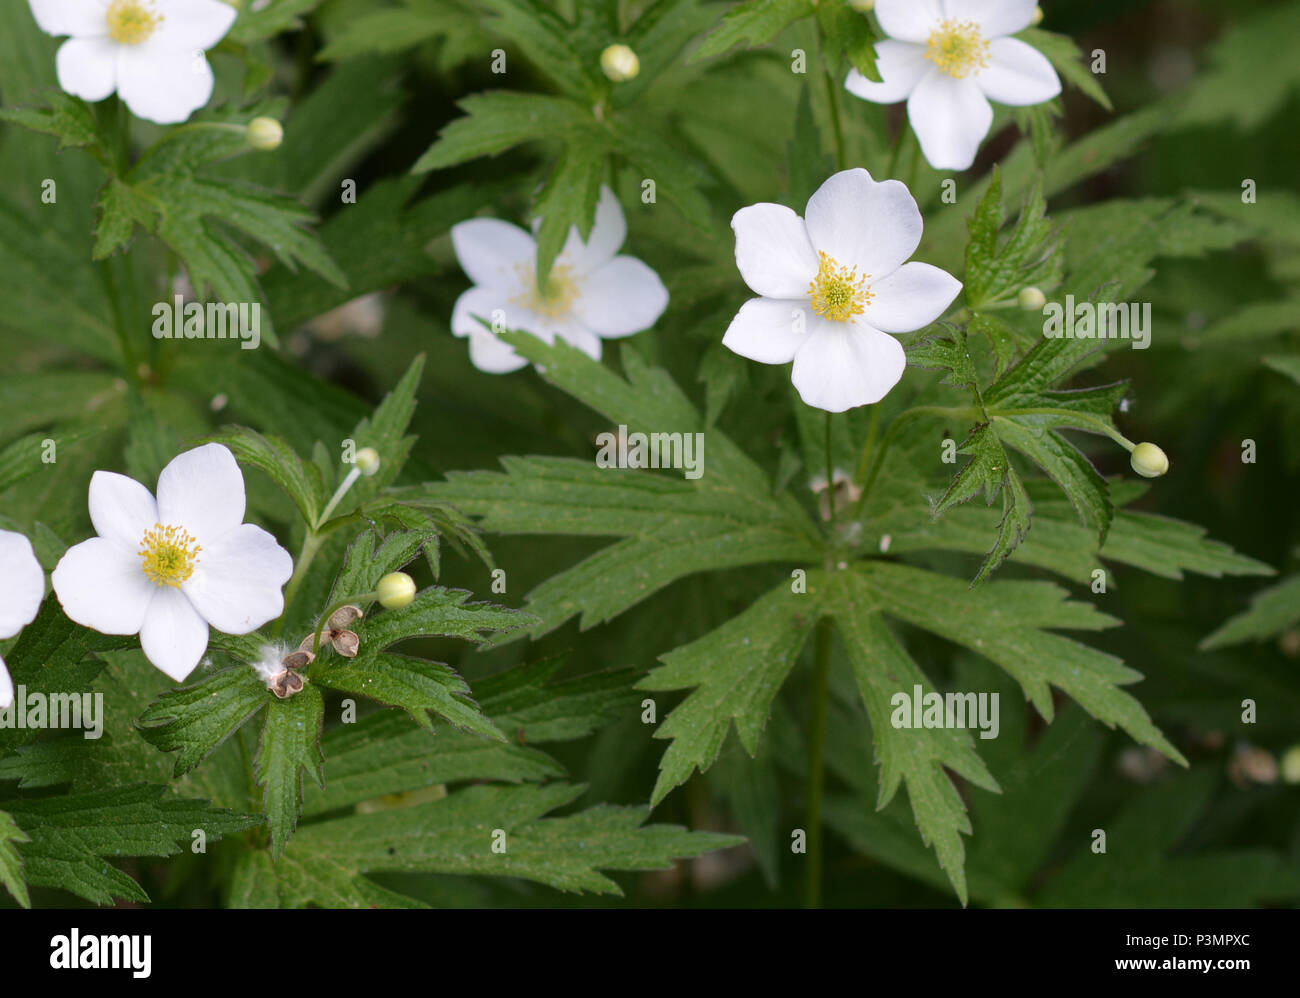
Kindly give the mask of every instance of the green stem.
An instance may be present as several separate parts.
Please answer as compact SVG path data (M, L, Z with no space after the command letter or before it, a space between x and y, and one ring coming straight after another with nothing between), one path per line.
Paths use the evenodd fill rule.
M805 829L807 837L807 863L804 887L804 907L813 909L821 906L823 866L822 804L825 776L825 751L829 686L831 640L830 619L823 617L817 625L810 705L808 745L808 764L806 786Z
M973 406L961 407L921 406L908 410L895 419L891 424L880 444L875 450L870 470L862 484L862 491L854 511L854 519L860 518L874 484L883 466L890 447L898 433L912 420L921 415L948 415L956 418L975 419L983 419L983 414Z
M833 530L836 518L833 463L832 450L832 428L831 419L832 415L828 410L825 414L824 427L824 446L826 481L826 492L828 503L829 524Z
M904 138L909 126L905 117L900 125L898 133L893 143L888 166L884 179L889 179L894 177L897 167L900 153Z
M841 171L846 169L847 163L846 149L840 114L838 96L834 82L828 69L823 71L826 86L829 109L836 150L837 169Z
M284 597L284 611L274 624L272 635L277 638L282 632L285 621L298 591L310 566L322 543L322 539L309 528L298 557L295 562L294 572L286 587Z
M860 486L865 480L868 467L867 463L872 452L878 432L880 417L880 405L873 405L867 434L853 481Z

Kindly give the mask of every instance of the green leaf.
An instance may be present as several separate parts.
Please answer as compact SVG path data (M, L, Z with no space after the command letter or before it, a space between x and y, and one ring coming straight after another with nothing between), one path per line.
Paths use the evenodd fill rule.
M602 806L561 818L542 818L547 812L575 800L585 788L555 784L544 787L471 787L427 803L305 825L274 867L282 905L292 907L399 903L400 896L392 895L384 902L356 901L361 873L409 872L489 875L523 878L562 890L621 895L621 888L601 870L647 870L668 868L676 858L691 857L740 843L737 837L690 831L667 825L644 826L647 809ZM504 851L493 851L494 841L504 846Z
M264 787L263 806L270 832L272 856L279 857L293 833L302 810L304 773L310 774L317 786L324 786L323 756L321 752L321 733L324 709L323 698L314 684L306 683L301 691L283 700L273 699L268 702L256 760L258 783Z
M1252 640L1259 641L1275 636L1300 621L1300 575L1288 577L1278 584L1257 594L1247 610L1231 618L1202 640L1199 647L1205 650L1215 649Z
M1070 37L1038 28L1030 27L1019 32L1017 37L1042 52L1052 63L1064 79L1081 90L1094 101L1109 111L1113 110L1113 106L1097 78L1082 60L1083 53Z
M692 61L721 54L740 44L755 47L766 45L791 23L814 13L815 5L811 0L747 0L736 5L724 16L720 25L699 47L691 57Z
M563 91L583 101L594 96L596 63L577 47L574 27L541 0L479 0L479 4L496 15L488 25L489 30L506 37L516 44L533 64Z
M1139 702L1119 688L1139 680L1142 676L1114 657L1048 631L1058 629L1100 630L1118 623L1087 604L1066 601L1066 591L1046 582L991 582L977 589L968 589L960 581L902 565L872 562L861 564L855 569L886 615L910 623L963 646L1001 666L1019 682L1027 698L1048 722L1055 714L1049 687L1058 687L1108 727L1117 724L1139 742L1150 746L1183 765L1186 761L1153 724Z
M827 584L823 610L832 616L844 642L871 724L880 772L877 810L884 808L904 781L918 828L925 843L932 846L964 905L969 900L964 871L965 853L960 834L972 833L965 805L943 768L948 768L988 791L999 792L1000 788L976 752L969 734L956 728L897 728L893 723L892 698L902 691L911 699L917 686L923 690L922 696L934 690L928 680L878 614L879 605L862 575L855 573L835 573Z
M30 900L23 874L23 859L16 846L30 841L30 837L20 828L8 813L0 811L0 882L17 902L25 908L30 908Z
M500 90L468 96L457 103L467 116L455 120L442 129L437 140L414 165L413 172L420 173L448 167L487 155L496 155L525 142L547 140L562 141L568 146L601 140L593 115L569 99Z
M195 684L167 692L150 704L140 716L137 723L143 737L163 752L178 751L174 775L179 776L194 769L252 717L275 699L250 665L239 665L202 678Z
M257 468L265 473L288 494L308 525L315 524L327 499L327 493L319 471L314 465L301 459L287 442L277 436L265 436L247 427L229 426L207 440L223 444L229 448L239 462Z
M1296 355L1263 357L1263 363L1272 369L1289 377L1298 384L1300 384L1300 356Z
M654 807L675 787L685 782L695 770L706 771L716 758L732 724L749 755L754 756L775 697L794 664L815 622L818 606L812 594L793 594L789 583L782 583L738 616L694 642L661 656L662 664L637 685L646 690L693 689L689 696L672 711L653 737L673 740L660 761L660 772L650 799Z
M480 781L511 782L540 782L565 775L563 767L539 750L491 740L445 727L432 732L413 724L399 713L384 711L328 731L322 740L326 782L321 790L308 785L304 803L304 819L390 795L398 795L456 782Z
M476 681L472 690L485 711L498 727L519 739L522 744L537 744L572 740L584 737L638 710L640 699L632 682L638 673L631 669L613 669L559 681L554 679L565 664L568 656L559 655Z
M1061 259L1051 223L1045 217L1046 208L1041 180L1035 184L1015 225L1004 239L998 240L1003 219L1001 174L995 169L989 190L980 202L970 225L970 239L966 254L965 299L971 309L1015 298L1024 287L1050 288L1059 283L1061 275Z
M459 728L502 741L506 738L471 699L469 685L454 670L444 664L392 653L364 652L351 660L331 658L324 667L314 667L309 675L314 683L346 693L350 693L403 709L422 727L433 730L429 712L433 712ZM362 636L363 648L367 639Z
M536 235L537 241L536 279L539 289L545 289L553 262L563 248L571 227L576 227L581 238L585 240L590 236L608 158L608 151L603 145L593 142L567 145L534 205L533 215L542 221Z
M160 205L148 195L124 183L116 177L112 177L101 193L98 204L100 215L96 230L96 238L92 255L95 260L104 260L118 250L129 245L137 225L150 232L157 228Z
M709 431L703 474L695 481L642 471L596 467L594 462L560 458L503 458L504 474L491 472L450 473L447 483L428 486L424 494L481 517L483 530L502 533L564 534L622 538L553 578L528 594L526 608L541 619L530 632L544 635L578 613L584 629L615 616L676 580L693 573L777 561L805 562L819 558L820 543L814 527L793 495L773 496L764 472L716 429ZM544 377L629 432L690 433L702 430L700 415L665 372L649 368L632 349L623 353L627 381L564 342L548 345L526 334L506 333L502 336L542 369Z
M0 109L0 121L6 121L38 132L55 136L59 139L59 149L73 148L99 145L103 142L93 109L85 102L60 90L48 90L43 95L49 106L45 108L10 108Z
M108 857L150 856L165 857L176 855L191 844L193 832L201 830L210 841L259 825L261 818L210 807L205 801L185 800L164 796L164 787L140 784L134 787L6 802L5 808L31 840L18 846L24 858L28 885L65 889L97 904L111 904L114 897L146 903L150 898L133 879L109 864Z

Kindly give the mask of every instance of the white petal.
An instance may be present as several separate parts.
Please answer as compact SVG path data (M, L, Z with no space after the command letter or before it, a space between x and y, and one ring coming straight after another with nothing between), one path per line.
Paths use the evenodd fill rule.
M213 72L201 50L163 48L147 43L139 46L118 46L117 85L118 94L135 116L161 124L170 124L184 121L210 101L214 85Z
M1032 21L1037 0L943 0L947 18L959 22L973 22L978 25L984 38L988 40L998 37L1013 34L1029 26Z
M573 308L575 316L586 326L601 336L609 338L630 335L651 327L666 309L669 297L667 290L656 273L642 261L628 256L618 256L604 264L585 278Z
M602 353L602 342L601 337L575 319L569 319L551 323L551 330L556 337L581 350L594 360L600 360Z
M471 362L478 370L492 374L503 374L512 372L527 366L528 361L516 353L512 347L489 332L480 330L469 334L469 349Z
M608 187L602 186L592 229L585 244L581 240L576 226L571 227L563 249L556 263L571 267L577 276L591 273L614 258L626 238L627 226L621 206L617 198Z
M148 42L192 52L206 50L216 46L228 32L236 19L237 9L219 0L154 0L154 6L163 19L156 33Z
M147 610L160 589L144 575L140 557L126 551L108 539L96 537L75 545L66 552L51 575L51 582L64 612L74 622L106 634L134 634L139 632Z
M14 701L14 688L10 674L4 662L3 658L0 658L0 709L7 708L13 705Z
M180 587L197 611L213 627L228 634L245 634L280 616L284 608L282 588L293 573L293 559L270 533L252 524L243 524L227 534L216 544L202 552L194 574Z
M522 310L517 307L511 307L508 300L508 292L475 286L462 293L454 304L450 327L454 335L463 337L486 331L479 318L491 325L495 318L500 318L503 328L518 328L518 322L522 317Z
M962 284L945 271L931 265L919 262L909 262L881 281L873 283L871 287L873 299L864 311L861 321L887 333L909 332L926 326L941 316L961 290Z
M89 488L89 515L98 535L112 542L132 555L136 555L145 533L159 521L158 508L153 496L142 484L124 475L97 470L92 476Z
M975 78L986 97L1001 104L1013 106L1028 106L1052 100L1062 92L1061 82L1052 64L1040 51L1015 38L998 38L991 43L989 65L981 70Z
M0 639L12 637L35 618L45 593L44 574L27 537L19 533L0 530Z
M451 235L454 250L462 268L474 284L491 288L516 288L534 272L536 263L536 244L532 237L521 228L498 219L476 218L452 226Z
M860 274L869 274L878 279L892 272L911 256L920 242L923 226L921 215L915 201L905 185L895 179L876 183L865 169L856 168L834 174L810 198L806 211L807 229L814 248L829 255L841 266L856 266Z
M73 37L61 44L56 57L57 74L60 87L68 94L93 102L103 100L113 93L117 85L117 62L120 46L103 35L102 37Z
M106 2L102 0L29 0L30 8L37 24L46 34L80 36L107 35Z
M794 358L792 380L804 403L834 413L879 401L899 382L906 365L905 353L900 343L890 335L873 329L860 321L853 325L825 322L819 324Z
M151 664L177 682L184 680L198 664L207 647L209 632L207 624L181 590L166 586L160 587L146 614L140 631L141 647Z
M760 203L740 209L733 217L731 224L736 236L736 262L742 278L752 291L764 297L789 298L807 294L809 285L818 271L818 260L803 220L788 207L771 203Z
M160 524L183 527L204 549L210 549L224 536L243 522L246 502L244 479L233 454L223 444L209 443L178 455L161 472L158 485L158 511Z
M889 39L876 42L877 67L882 78L881 82L870 81L855 69L851 70L845 85L849 92L861 98L883 104L895 103L905 100L933 64L925 58L926 48L922 45Z
M884 32L893 38L911 42L926 43L932 32L944 18L939 0L876 0L875 13Z
M793 360L798 349L805 343L816 321L806 301L754 298L745 303L730 324L722 340L724 346L741 356L764 364L784 364Z
M981 142L988 132L993 118L992 108L973 78L958 79L936 70L923 78L908 101L908 115L924 155L932 167L941 170L965 170L971 166Z

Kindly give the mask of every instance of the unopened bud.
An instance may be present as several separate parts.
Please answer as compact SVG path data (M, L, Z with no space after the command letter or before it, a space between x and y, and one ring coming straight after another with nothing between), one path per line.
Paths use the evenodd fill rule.
M1046 302L1045 294L1036 287L1026 287L1019 292L1018 299L1019 308L1028 311L1036 311L1042 309Z
M253 148L264 151L274 150L280 146L283 138L283 129L279 121L269 117L259 117L252 120L247 127L247 140Z
M867 13L873 10L875 6L875 0L848 0L848 5L855 10L863 13Z
M639 74L639 59L631 48L622 44L617 44L607 47L600 56L601 69L611 81L621 82L633 79Z
M1044 12L1040 6L1036 6L1031 19L1031 25L1035 26L1041 23L1044 18Z
M380 467L381 461L379 454L374 448L366 447L357 451L354 458L354 464L365 476L370 477L377 473Z
M1300 784L1300 745L1294 745L1282 755L1280 768L1283 781L1289 784Z
M1143 477L1152 478L1163 476L1169 470L1169 461L1163 450L1156 445L1148 442L1138 444L1133 450L1131 456L1131 465L1134 471Z
M398 609L409 605L414 599L416 592L416 587L414 581L408 574L401 572L395 572L385 576L378 583L377 590L379 602L388 609Z

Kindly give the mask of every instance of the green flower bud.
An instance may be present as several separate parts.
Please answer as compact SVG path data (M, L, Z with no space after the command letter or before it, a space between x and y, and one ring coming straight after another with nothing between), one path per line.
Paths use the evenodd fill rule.
M1300 745L1294 745L1284 753L1281 760L1281 773L1283 781L1288 784L1300 784Z
M1032 15L1031 24L1035 26L1041 23L1044 18L1044 13L1041 6L1036 6Z
M379 454L374 448L366 447L357 451L354 458L354 464L365 476L370 477L377 473L380 467L381 461Z
M875 6L875 0L848 0L848 5L853 9L860 12L865 13L872 11Z
M247 140L253 148L264 151L274 150L280 146L283 138L283 128L277 120L269 117L259 117L252 120L247 127Z
M387 609L397 609L407 606L414 600L416 592L415 582L408 574L401 572L395 572L384 576L378 583L377 590L379 602Z
M1021 309L1028 311L1037 311L1042 309L1046 302L1045 294L1039 289L1035 287L1026 287L1019 292L1018 303Z
M1147 442L1138 444L1133 450L1131 456L1131 465L1134 471L1143 477L1152 478L1163 476L1169 470L1169 462L1168 458L1161 448L1154 444Z
M604 73L611 81L622 82L635 78L639 73L639 59L631 48L622 44L617 44L607 47L602 53L600 59L601 68Z

